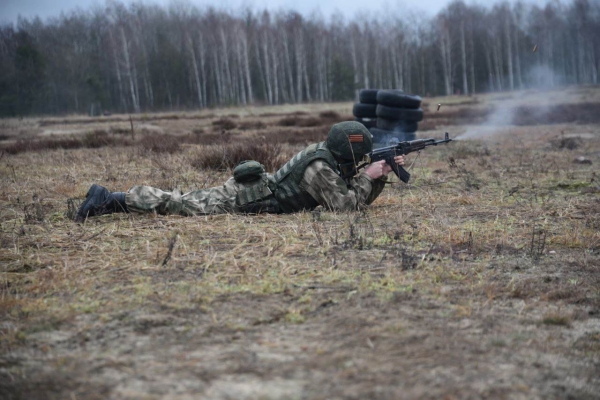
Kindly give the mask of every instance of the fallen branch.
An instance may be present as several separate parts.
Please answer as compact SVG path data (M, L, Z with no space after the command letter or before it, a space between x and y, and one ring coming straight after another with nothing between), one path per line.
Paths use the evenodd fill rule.
M169 261L171 258L178 236L178 232L176 232L170 240L168 250L166 255L161 265L164 267Z

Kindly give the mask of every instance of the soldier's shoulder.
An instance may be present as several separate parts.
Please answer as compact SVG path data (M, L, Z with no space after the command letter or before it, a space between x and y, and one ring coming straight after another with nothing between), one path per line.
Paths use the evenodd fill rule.
M325 170L329 171L329 170L333 171L331 167L325 160L321 159L316 159L312 161L307 165L306 170L311 170L309 171L317 172Z

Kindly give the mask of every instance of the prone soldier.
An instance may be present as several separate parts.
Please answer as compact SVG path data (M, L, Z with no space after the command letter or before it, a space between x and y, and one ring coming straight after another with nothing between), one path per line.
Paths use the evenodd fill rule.
M372 163L358 173L356 168L366 154L372 151L373 144L372 135L362 124L353 121L339 123L332 126L325 141L310 145L297 154L274 174L267 173L262 165L255 161L241 162L234 170L234 175L221 186L193 191L183 194L177 189L171 192L148 186L134 186L126 192L112 192L94 183L88 191L85 200L79 208L75 219L80 222L89 217L117 212L173 214L191 216L230 213L290 213L313 209L320 205L329 210L338 211L351 211L372 203L383 190L388 174L395 169L383 160ZM404 165L404 155L394 156L395 167ZM350 176L345 173L349 164L354 174Z

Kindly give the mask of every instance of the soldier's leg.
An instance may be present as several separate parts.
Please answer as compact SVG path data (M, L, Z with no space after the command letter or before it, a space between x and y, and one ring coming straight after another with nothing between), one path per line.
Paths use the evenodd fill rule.
M177 189L172 192L163 191L159 189L147 186L135 186L128 191L126 195L126 201L129 211L134 212L156 212L160 214L177 214L186 216L231 213L236 212L235 202L235 198L240 186L232 178L222 186L188 192L182 195Z
M181 204L186 213L193 215L203 215L214 214L233 213L237 212L235 201L236 195L242 186L231 177L224 185L207 189L192 191L181 196Z
M93 184L89 189L86 195L86 198L79 208L74 221L82 222L89 217L117 212L129 212L125 202L125 192L111 192L106 188L96 184Z

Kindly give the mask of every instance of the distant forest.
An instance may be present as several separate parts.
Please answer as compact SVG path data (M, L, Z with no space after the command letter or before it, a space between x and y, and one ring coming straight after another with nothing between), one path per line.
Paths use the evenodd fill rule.
M138 4L127 6L118 2L107 2L105 6L48 19L20 19L17 24L0 26L0 116L79 113L134 112L192 109L231 105L342 101L354 99L359 88L398 88L421 95L467 94L569 84L598 84L600 67L600 0L551 1L544 7L522 3L497 3L489 7L469 5L459 0L453 2L431 19L397 8L390 8L386 15L347 19L338 14L328 18L303 16L293 11L274 13L246 9L233 14L179 3L168 7Z

